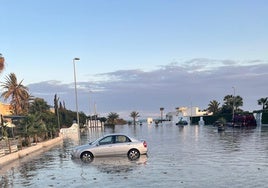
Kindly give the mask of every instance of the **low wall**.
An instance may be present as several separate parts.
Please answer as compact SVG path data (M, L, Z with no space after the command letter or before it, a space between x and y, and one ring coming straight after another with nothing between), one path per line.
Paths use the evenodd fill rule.
M5 156L0 157L0 164L1 166L8 163L18 159L26 156L43 148L50 147L51 147L57 144L62 143L62 136L61 136L54 139L49 140L44 142L38 143L36 145L28 147L13 153L5 155Z

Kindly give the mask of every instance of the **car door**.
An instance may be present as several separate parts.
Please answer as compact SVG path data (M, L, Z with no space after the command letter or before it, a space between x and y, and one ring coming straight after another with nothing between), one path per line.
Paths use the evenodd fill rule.
M129 150L131 146L131 143L129 138L124 135L116 135L115 138L115 142L113 146L113 148L115 155L122 155L127 154L127 153Z
M94 149L94 155L97 156L103 156L114 155L113 147L114 145L114 136L112 135L105 137L98 142L96 147Z

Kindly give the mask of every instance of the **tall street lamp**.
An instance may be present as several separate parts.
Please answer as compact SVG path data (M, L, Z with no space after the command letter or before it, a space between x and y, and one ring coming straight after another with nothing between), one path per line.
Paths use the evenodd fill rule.
M80 60L80 58L77 58L77 57L73 59L73 63L74 73L74 77L75 89L75 93L76 107L77 119L77 123L79 127L79 119L78 106L77 91L76 75L75 62L76 61Z

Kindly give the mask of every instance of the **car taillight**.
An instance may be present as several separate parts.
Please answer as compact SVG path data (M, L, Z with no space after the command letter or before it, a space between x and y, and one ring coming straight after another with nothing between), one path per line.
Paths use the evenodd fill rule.
M147 145L147 142L145 141L143 141L143 145L146 149Z

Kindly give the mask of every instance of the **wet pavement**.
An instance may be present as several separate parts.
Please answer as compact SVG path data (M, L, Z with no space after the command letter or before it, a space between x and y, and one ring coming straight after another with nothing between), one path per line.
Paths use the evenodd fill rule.
M267 187L268 181L268 127L258 127L254 129L235 129L229 128L225 131L219 133L215 127L211 126L191 126L179 127L173 124L161 125L158 126L145 124L136 126L130 125L107 127L104 129L91 129L87 132L82 133L80 139L75 138L64 139L63 144L60 144L46 151L41 151L30 156L28 156L6 166L0 168L0 183L1 187L192 187L244 187ZM147 141L149 150L147 156L142 156L138 161L129 161L127 157L96 158L93 162L88 164L78 160L71 159L70 152L73 147L79 144L83 144L107 133L116 133L118 132L125 133L139 139L144 139Z

